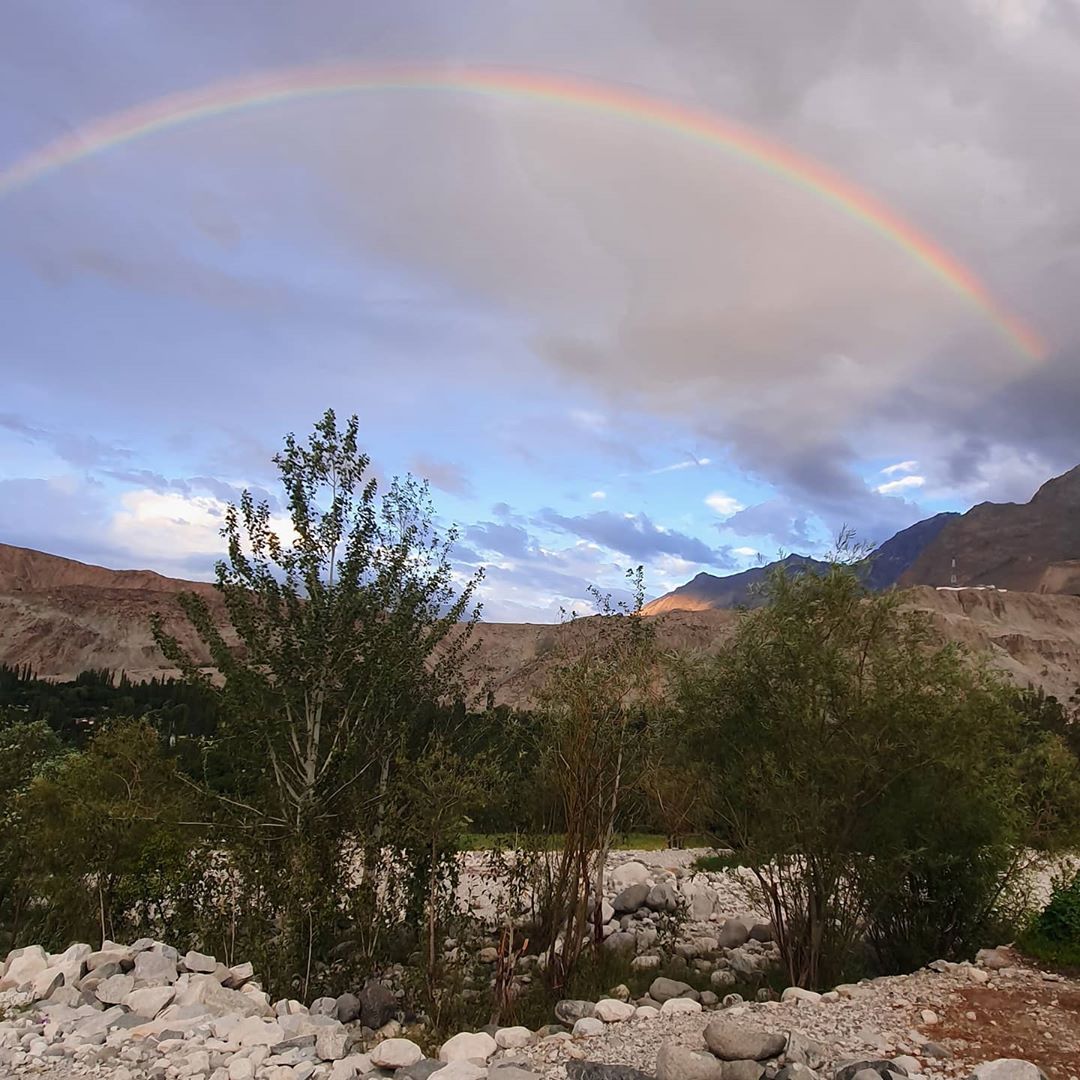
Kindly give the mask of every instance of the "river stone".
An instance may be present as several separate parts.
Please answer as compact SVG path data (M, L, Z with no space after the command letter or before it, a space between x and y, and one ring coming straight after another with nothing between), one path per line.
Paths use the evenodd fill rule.
M370 1052L371 1063L379 1068L390 1069L402 1068L407 1070L421 1061L424 1055L420 1047L413 1041L403 1038L389 1038L375 1045Z
M765 1070L763 1065L755 1060L723 1061L723 1080L760 1080Z
M702 1012L702 1006L700 1002L684 997L674 997L662 1002L659 1012L661 1016L666 1016L680 1014L698 1013Z
M723 922L718 933L717 938L719 948L737 948L745 944L749 938L749 931L744 922L738 919L728 918Z
M351 993L344 993L336 998L336 1005L335 1014L338 1020L343 1023L350 1023L359 1018L362 1011L361 1003L358 997Z
M814 1070L807 1066L798 1062L790 1062L780 1069L776 1076L775 1080L819 1080L818 1074Z
M39 1000L50 998L56 989L63 985L65 980L64 974L57 968L49 967L37 973L31 981L31 990L34 1000Z
M645 905L651 888L646 884L635 884L629 886L616 895L611 903L615 914L632 914Z
M609 998L600 1000L595 1003L593 1016L606 1023L611 1023L624 1021L629 1019L635 1014L635 1006L624 1001Z
M674 887L667 883L663 883L654 886L650 889L646 901L646 906L654 911L673 913L679 909L679 896Z
M805 1066L811 1069L820 1069L825 1063L825 1047L822 1043L810 1038L801 1032L793 1030L788 1033L787 1041L784 1052L784 1056L786 1064L797 1064Z
M630 861L615 868L607 877L615 888L624 888L628 886L646 884L650 875L648 868L639 861Z
M821 994L798 986L790 986L783 991L780 999L782 1003L794 1002L800 1004L814 1004L820 1002L821 998Z
M462 1059L445 1064L437 1073L439 1080L486 1080L488 1073L487 1067L472 1060Z
M318 1057L325 1061L335 1061L345 1057L348 1047L348 1031L340 1024L335 1027L327 1027L316 1034L315 1051Z
M657 977L651 984L649 990L649 996L660 1005L672 998L687 996L695 993L690 985L679 981L664 977Z
M572 1035L576 1037L590 1037L599 1035L603 1033L605 1026L603 1022L597 1018L592 1016L587 1016L580 1019L575 1022L572 1029Z
M311 1015L322 1015L336 1018L337 1008L337 1002L335 998L323 996L314 1000L309 1007L309 1011Z
M749 932L749 939L764 943L768 943L774 941L774 932L771 922L757 922L752 925Z
M663 1043L657 1056L655 1073L657 1080L724 1080L724 1064L705 1052L695 1051L668 1040Z
M980 949L976 954L976 962L991 970L999 970L1012 966L1013 962L1007 954L1001 948L993 948L989 949ZM1019 1060L1017 1059L999 1059L1003 1060Z
M612 952L632 954L636 948L636 936L633 932L619 930L614 932L604 939L603 945L604 949Z
M635 1011L635 1019L643 1020L656 1019L660 1014L660 1009L654 1006L648 1005L638 1005Z
M184 967L190 972L203 973L207 974L215 972L217 965L217 959L211 955L198 952L190 949L183 958Z
M47 955L41 946L33 945L11 952L8 957L3 977L0 981L4 988L14 988L31 982L36 976L49 967Z
M486 1061L495 1053L498 1048L494 1038L486 1032L471 1033L461 1032L444 1042L439 1051L439 1059L448 1063L477 1059Z
M497 1029L494 1036L497 1046L501 1049L521 1049L532 1045L536 1040L536 1036L529 1028L522 1026L511 1026Z
M845 1062L840 1065L834 1075L834 1080L853 1080L857 1073L868 1070L877 1073L881 1080L890 1080L889 1073L901 1073L906 1075L902 1067L892 1060L887 1060L879 1058L864 1058Z
M119 970L126 963L130 963L131 959L130 950L121 946L104 947L100 950L89 953L86 957L86 968L88 972L93 972L100 968L109 964L116 964Z
M63 953L51 955L49 961L49 967L59 969L64 974L64 985L71 987L82 977L86 969L86 961L92 950L88 944L76 943L69 946Z
M566 1062L565 1068L569 1080L653 1080L648 1074L629 1066L617 1064L610 1064L588 1061L579 1061L571 1060Z
M427 1080L436 1071L446 1067L444 1063L436 1059L422 1058L410 1066L398 1068L394 1075L396 1080Z
M557 1020L567 1025L572 1025L579 1019L593 1016L595 1006L592 1002L572 999L563 999L555 1004L554 1013Z
M1020 1059L998 1059L977 1065L971 1075L974 1080L1046 1080L1046 1074L1036 1065L1028 1061Z
M707 1025L704 1032L705 1041L712 1053L726 1061L751 1060L761 1061L779 1056L783 1051L787 1041L785 1035L758 1031L724 1018L716 1018ZM852 1080L849 1076L836 1080Z

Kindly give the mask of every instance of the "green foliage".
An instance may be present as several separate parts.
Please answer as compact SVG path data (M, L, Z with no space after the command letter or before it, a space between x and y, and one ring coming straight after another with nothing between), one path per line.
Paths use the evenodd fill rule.
M1064 878L1056 882L1050 899L1043 911L1034 918L1020 940L1021 947L1041 960L1059 965L1080 966L1080 873L1075 873L1069 878Z
M716 658L683 664L677 675L676 701L698 759L707 764L711 822L718 843L731 847L753 870L768 904L789 978L798 985L821 985L856 964L864 929L885 967L903 966L971 947L988 928L1015 864L1014 852L1034 835L1030 798L1015 765L1020 723L1002 683L955 647L935 645L925 620L902 610L897 594L869 594L841 551L825 572L772 576L767 587L767 605L743 616L730 643Z

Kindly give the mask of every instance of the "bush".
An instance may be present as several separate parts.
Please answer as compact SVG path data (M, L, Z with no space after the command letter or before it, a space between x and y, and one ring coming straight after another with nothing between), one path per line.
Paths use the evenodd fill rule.
M1023 948L1040 959L1053 963L1071 966L1080 965L1080 872L1070 879L1062 879L1055 884L1050 900L1044 909L1032 922L1020 942Z

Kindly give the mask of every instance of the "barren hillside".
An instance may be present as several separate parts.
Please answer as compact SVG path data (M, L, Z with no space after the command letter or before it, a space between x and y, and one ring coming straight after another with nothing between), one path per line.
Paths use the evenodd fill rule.
M156 610L163 614L172 630L197 654L197 644L176 604L177 593L190 587L213 595L208 585L175 580L146 571L113 571L0 544L0 662L29 665L43 677L69 678L89 667L123 670L136 679L170 673L151 636L148 619ZM910 590L910 605L927 612L944 637L985 653L1018 683L1042 685L1051 693L1067 696L1080 682L1080 597L967 589L957 591L920 587ZM588 632L587 621L584 630L541 624L481 624L473 676L477 685L490 685L498 702L518 706L529 703L571 633ZM705 611L675 611L657 615L659 644L668 651L716 650L740 616L728 610Z

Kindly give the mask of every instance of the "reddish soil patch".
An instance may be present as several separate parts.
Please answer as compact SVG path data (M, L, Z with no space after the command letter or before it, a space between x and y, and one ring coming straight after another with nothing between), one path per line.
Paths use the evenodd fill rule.
M976 987L966 988L955 994L939 1025L927 1029L935 1041L944 1042L968 1060L987 1061L999 1058L1019 1058L1035 1062L1053 1080L1076 1080L1080 1075L1080 992L1074 983L1048 982L1011 988L1002 979L995 988ZM971 1012L976 1019L967 1018Z

